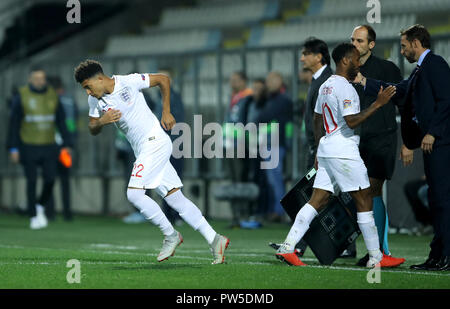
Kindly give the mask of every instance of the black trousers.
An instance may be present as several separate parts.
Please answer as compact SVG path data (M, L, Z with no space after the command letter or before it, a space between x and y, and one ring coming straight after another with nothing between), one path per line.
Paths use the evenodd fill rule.
M418 190L424 185L426 185L426 180L418 179L420 180L414 180L407 182L404 186L404 191L407 198L414 213L416 221L417 221L424 225L431 225L432 221L431 214L428 208L423 204L418 195Z
M22 145L20 148L20 160L23 167L26 179L26 186L28 215L32 217L36 216L36 202L44 206L45 206L51 197L57 171L58 149L57 144L53 145L38 146L32 145ZM39 166L42 170L42 174L44 183L42 191L38 199L36 196L38 171Z
M450 181L449 177L450 173L450 144L433 148L431 154L424 154L424 165L425 173L429 187L428 197L434 231L434 237L430 245L431 250L430 257L439 258L442 256L450 256Z

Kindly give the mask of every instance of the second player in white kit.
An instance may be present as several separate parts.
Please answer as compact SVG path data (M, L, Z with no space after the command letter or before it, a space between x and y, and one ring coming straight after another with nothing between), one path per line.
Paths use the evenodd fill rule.
M179 213L182 219L204 236L210 246L214 257L213 264L219 264L224 262L224 253L230 241L225 237L216 233L203 216L197 206L184 196L180 189L183 185L170 161L172 150L172 143L169 136L164 132L161 125L167 130L171 129L176 122L170 112L170 82L167 76L160 74L145 74L115 75L111 78L103 74L100 63L92 60L85 60L75 70L75 78L86 90L89 96L89 129L93 135L98 135L104 125L114 123L125 135L133 149L136 159L127 190L128 199L147 219L160 228L165 237L161 251L157 259L162 262L174 254L176 247L184 241L181 234L175 230L157 203L144 193L146 189L154 189L167 203L171 207ZM152 86L159 86L161 90L163 99L163 113L160 126L159 121L149 108L141 91Z
M360 156L358 147L359 141L359 136L355 135L353 129L386 104L395 93L395 88L380 89L377 99L370 107L361 112L357 93L350 83L356 77L359 70L359 52L352 44L344 43L337 46L333 51L332 56L336 66L336 75L332 75L320 88L315 108L315 130L316 140L319 139L320 126L324 127L325 135L320 138L317 153L317 163L318 167L313 187L313 193L311 198L300 210L284 242L277 251L276 257L291 265L300 266L305 265L294 252L295 245L299 242L309 228L311 222L318 215L318 211L328 203L328 198L334 191L333 183L336 182L341 191L350 193L355 202L357 210L357 222L362 234L370 257L366 267L394 267L400 264L388 256L382 254L379 248L378 236L372 210L372 202L369 192L370 185L366 168Z
M315 108L315 113L322 115L325 134L320 140L317 153L318 169L313 187L322 189L334 193L333 179L336 182L342 192L346 192L355 191L368 188L370 185L366 168L359 152L359 136L354 134L354 130L348 127L344 117L350 115L358 114L360 111L359 97L354 87L350 84L346 78L338 75L332 75L320 88L318 97Z

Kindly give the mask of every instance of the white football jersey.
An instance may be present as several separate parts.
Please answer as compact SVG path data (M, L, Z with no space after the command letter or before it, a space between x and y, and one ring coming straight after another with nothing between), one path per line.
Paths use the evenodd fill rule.
M96 118L111 109L118 109L122 114L121 118L114 124L125 134L137 158L141 150L141 146L146 140L164 132L157 118L149 108L141 91L142 89L150 87L150 78L148 74L136 74L126 75L114 75L115 84L113 92L105 95L99 99L89 96L88 100L89 106L89 116Z
M360 104L358 95L356 91L346 78L338 75L332 75L324 82L320 88L314 111L319 114L322 114L324 127L326 132L325 136L321 138L316 156L325 157L350 158L356 158L360 156L358 147L359 143L359 136L354 134L354 130L348 127L344 117L348 115L357 114L360 112Z

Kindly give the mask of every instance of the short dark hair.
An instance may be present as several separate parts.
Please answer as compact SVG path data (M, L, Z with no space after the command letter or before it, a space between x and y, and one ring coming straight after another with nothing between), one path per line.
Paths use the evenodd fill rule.
M419 40L421 43L422 47L427 48L431 48L431 39L430 35L428 31L424 26L419 24L414 24L416 25L411 26L406 29L401 31L399 35L405 35L407 40L411 42L415 39Z
M356 48L353 44L349 43L341 43L334 48L332 52L332 57L336 65L337 66L343 58L348 56L357 49Z
M84 80L91 78L96 75L99 74L103 74L103 70L101 65L98 61L92 60L86 60L82 62L75 68L74 73L75 78L77 82L81 84Z
M367 38L369 43L371 42L375 42L376 40L376 33L372 26L366 24L359 26L362 27L366 29L368 33Z
M45 72L44 68L43 68L42 64L33 64L30 68L30 74L34 72L41 71Z
M321 62L324 66L326 64L329 65L330 63L330 57L329 50L327 44L323 41L314 37L310 37L304 42L303 47L305 51L310 52L316 54L321 54L322 58Z

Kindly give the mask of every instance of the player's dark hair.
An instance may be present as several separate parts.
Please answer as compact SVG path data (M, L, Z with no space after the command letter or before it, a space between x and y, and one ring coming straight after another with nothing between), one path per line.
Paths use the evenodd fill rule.
M329 50L327 44L323 41L314 37L310 37L304 42L303 47L306 52L308 52L316 54L320 54L322 55L322 59L321 61L322 65L326 65L325 64L329 65L330 63L330 59Z
M74 73L75 78L77 82L81 84L84 80L91 78L98 74L103 74L103 70L101 65L98 61L92 60L86 60L82 62L75 68Z
M362 27L366 29L368 33L367 38L369 43L371 42L375 42L376 40L376 33L374 29L369 25L366 24L359 26Z
M358 49L352 44L350 43L341 43L334 48L332 52L332 57L336 65L337 66L344 57L347 57L351 55L351 53Z
M415 39L419 40L421 43L422 47L427 48L431 48L431 39L430 35L428 31L424 26L419 24L416 24L406 29L401 31L399 35L405 35L407 40L411 42Z

